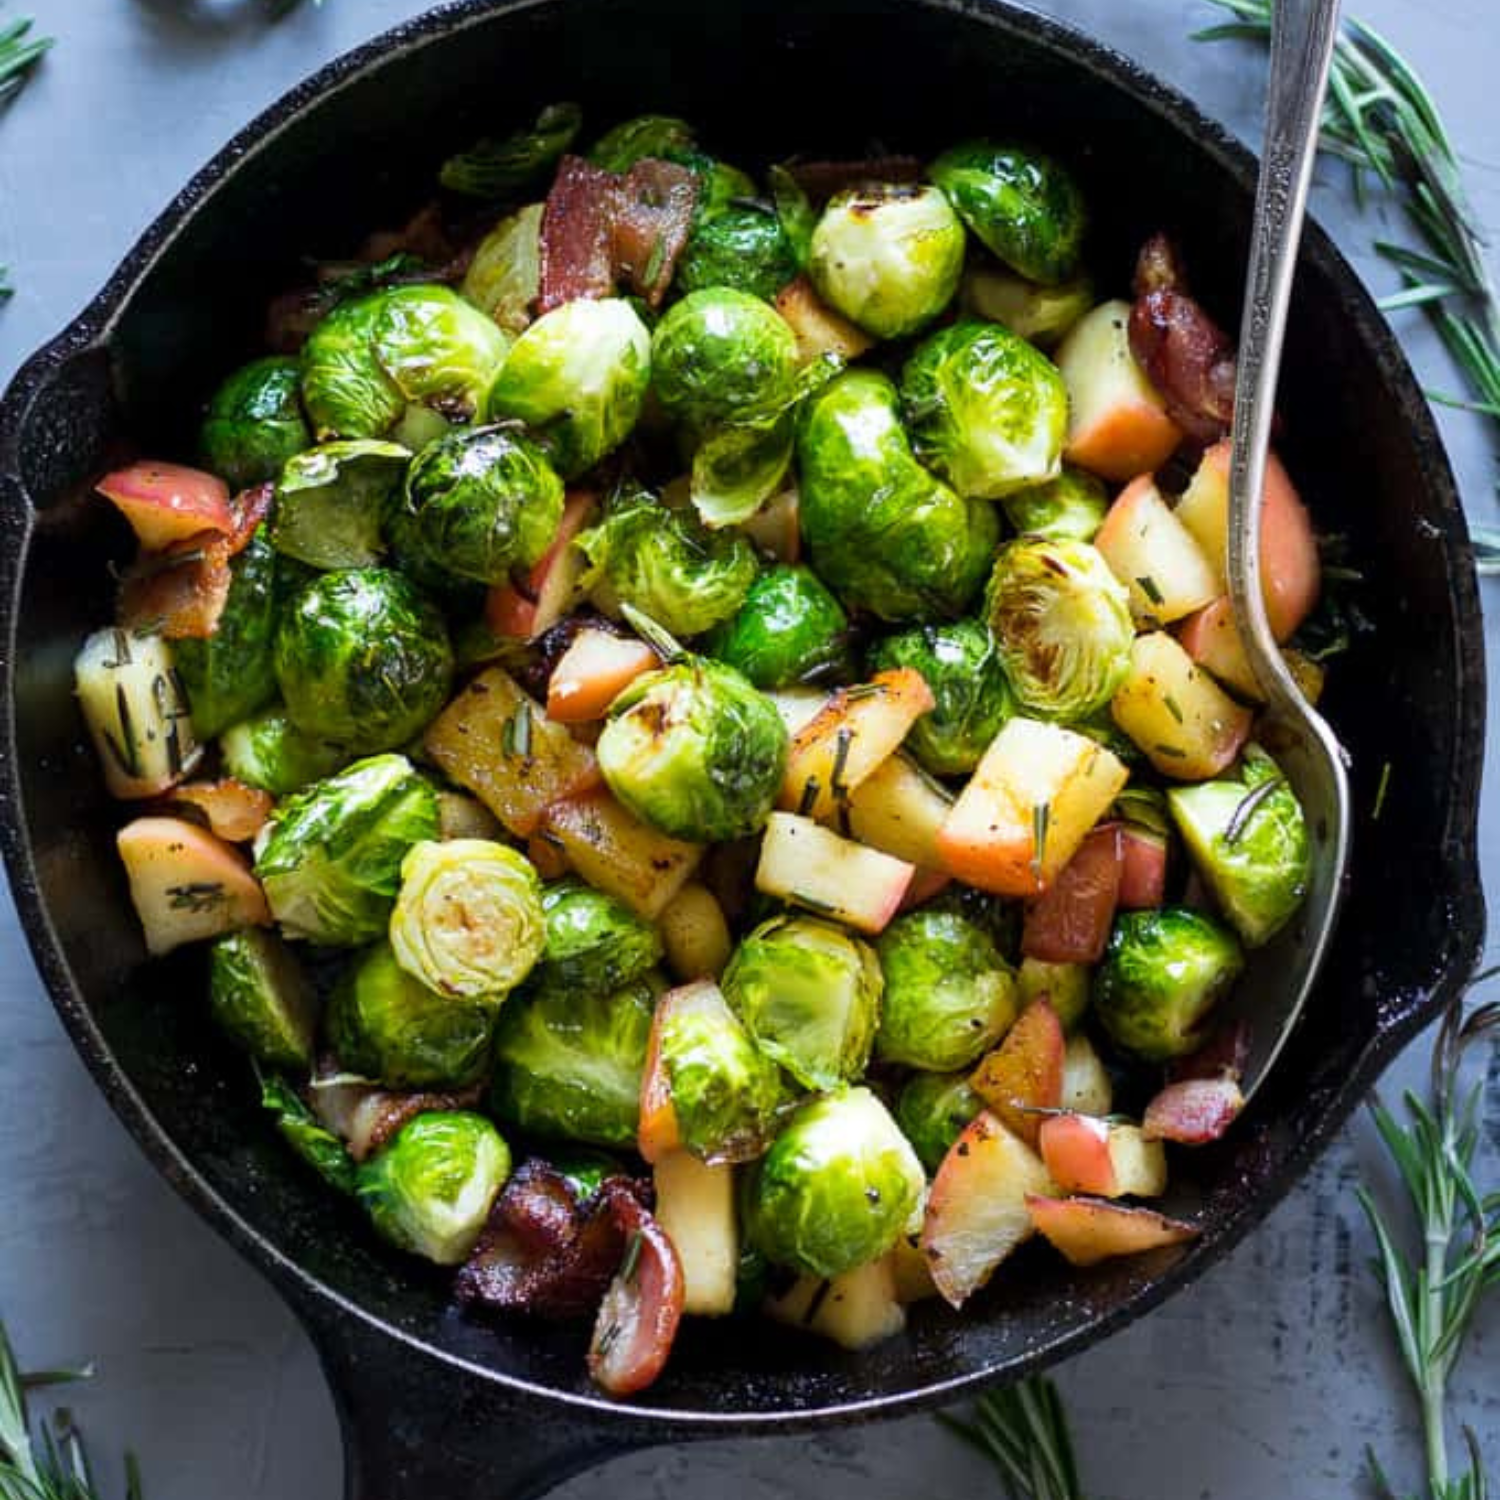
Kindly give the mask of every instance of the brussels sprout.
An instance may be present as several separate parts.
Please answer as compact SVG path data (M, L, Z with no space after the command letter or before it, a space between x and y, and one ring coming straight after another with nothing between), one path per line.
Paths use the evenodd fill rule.
M401 864L411 845L437 836L437 802L432 786L402 756L389 754L362 760L285 801L278 809L254 866L273 914L287 936L326 944L352 946L384 936L399 886Z
M513 849L486 839L461 838L417 843L407 853L401 866L401 885L390 921L390 942L397 962L409 973L442 994L473 998L487 997L497 1003L532 971L546 943L540 883L531 863Z
M576 103L564 102L543 107L533 127L500 139L482 138L467 150L445 160L439 172L439 181L444 188L473 197L495 199L507 197L541 177L569 149L582 126L582 110Z
M1058 369L1033 346L996 324L963 320L926 338L905 365L901 383L903 410L915 455L962 495L994 500L1057 475L1068 418L1068 395Z
M357 1191L377 1231L395 1247L443 1265L459 1265L468 1257L511 1170L511 1151L493 1125L481 1116L463 1111L431 1111L412 1118L378 1154L359 1168Z
M610 501L599 524L579 536L574 542L591 564L581 580L599 602L609 608L629 603L678 637L695 636L736 614L759 570L753 549L743 537L731 531L709 532L689 510L669 510L644 490L618 496Z
M545 206L536 202L501 220L482 240L460 286L461 294L513 337L522 333L532 320L532 310L540 291L541 229Z
M1018 997L1022 1009L1045 998L1066 1031L1072 1031L1078 1024L1089 1004L1091 969L1086 963L1052 963L1026 956L1022 961L1017 973Z
M745 423L728 423L710 429L694 453L690 482L691 502L705 524L715 528L746 523L782 486L794 452L795 422L789 409Z
M286 463L277 486L275 518L271 526L271 539L277 551L320 570L375 566L382 550L382 520L390 497L398 490L410 456L406 447L381 440L333 441L294 456Z
M961 277L965 246L963 227L943 193L931 185L868 185L840 192L828 203L813 233L806 269L817 291L831 307L877 338L894 339L913 333L939 315L953 298Z
M1102 481L1085 471L1064 464L1055 478L1006 496L1001 505L1012 527L1020 534L1053 540L1071 540L1091 542L1102 524L1109 505L1108 493Z
M949 149L932 164L931 175L966 223L991 252L1017 272L1037 282L1053 286L1070 278L1078 267L1087 218L1083 197L1074 179L1058 162L1042 154L975 140Z
M282 707L274 705L240 722L223 733L219 744L225 771L232 777L281 798L341 769L350 757L346 748L305 734L294 726Z
M415 458L408 473L402 509L412 518L418 550L437 565L466 578L493 585L506 583L513 568L529 568L543 556L555 537L563 510L563 485L538 445L503 426L457 431L432 443Z
M638 817L674 837L702 843L732 840L757 832L770 813L784 777L788 746L787 730L774 706L733 668L695 656L639 677L616 698L596 747L599 768L614 795Z
M860 1076L867 1065L878 1022L883 983L879 962L871 946L831 923L807 916L780 916L762 923L743 940L731 959L721 982L725 998L765 1052L809 1089L829 1089Z
M261 1106L272 1114L277 1131L296 1154L337 1191L352 1195L356 1191L357 1167L341 1139L322 1124L299 1094L285 1079L273 1074L260 1074Z
M985 1106L983 1098L969 1086L967 1072L944 1074L918 1071L910 1077L897 1095L894 1106L894 1117L928 1174L936 1173L949 1149L966 1127Z
M211 398L199 437L199 451L205 466L237 490L276 478L286 460L310 445L312 438L302 412L299 396L301 369L298 359L274 355L247 363L228 377Z
M704 644L707 654L737 669L759 689L770 690L805 682L847 676L853 670L848 641L849 623L845 612L816 576L804 567L781 564L765 570L754 582L736 615L716 628Z
M1078 275L1055 287L1043 286L991 264L974 266L966 272L960 291L960 303L967 314L1001 325L1044 350L1053 348L1099 300L1087 275Z
M277 694L272 651L278 608L276 555L261 526L231 563L231 585L213 635L203 639L177 639L173 644L173 658L188 699L194 732L202 741L213 737L270 702Z
M922 626L878 641L869 653L868 664L872 671L909 667L920 673L936 699L934 708L917 719L903 745L930 773L943 776L971 773L999 731L1016 711L1015 697L988 630L977 622L966 620L949 624Z
M769 302L798 273L797 259L774 210L755 203L735 204L700 219L679 259L675 274L676 286L686 294L714 287L731 289Z
M402 575L386 569L333 571L319 576L296 596L278 630L274 650L275 671L289 717L303 733L376 751L407 743L428 723L445 702L453 673L452 653L442 616Z
M1092 999L1096 1016L1110 1037L1123 1048L1147 1060L1163 1060L1192 1053L1203 1041L1202 1023L1217 1000L1228 990L1243 968L1243 953L1233 933L1206 915L1188 908L1167 906L1159 909L1123 912L1117 916L1104 958L1094 974Z
M658 1021L657 1047L682 1145L707 1161L740 1161L759 1154L785 1096L780 1070L756 1045L713 984L701 984L675 993Z
M396 1089L462 1087L477 1082L486 1070L497 1010L489 1000L444 994L432 989L401 967L389 943L381 942L359 957L334 989L324 1021L329 1042L343 1068Z
M866 609L886 620L958 616L971 604L989 567L999 536L999 523L989 503L962 499L915 460L898 418L896 389L884 375L857 369L840 375L812 400L803 417L798 446L801 480L800 523L817 572L847 606Z
M774 165L769 168L767 176L778 220L798 266L805 269L811 254L812 240L818 224L819 216L802 186L785 166Z
M481 411L508 350L508 338L492 320L444 285L403 285L386 288L341 304L317 325L303 351L302 398L318 439L382 437L394 431L412 405L427 407L449 421L468 420Z
M1273 759L1258 746L1248 745L1236 770L1212 781L1172 788L1166 793L1170 811L1198 871L1213 892L1219 907L1247 946L1260 947L1287 923L1306 895L1310 860L1309 838L1303 809Z
M318 1009L314 991L288 946L265 929L248 928L220 937L210 948L209 1008L220 1026L258 1061L292 1070L311 1068Z
M1006 545L997 557L986 594L986 614L998 653L1020 703L1040 714L1073 720L1086 717L1107 705L1127 673L1134 632L1126 590L1097 551L1087 543L1023 538Z
M662 957L663 943L655 928L615 898L570 878L547 887L541 895L546 930L544 952L535 975L536 984L566 991L604 993L616 990L646 974Z
M1018 1010L1014 975L982 928L951 912L924 910L898 917L880 935L875 945L883 976L883 996L874 1050L881 1060L933 1071L950 1071L968 1066L994 1045L1014 1021Z
M699 179L699 192L695 222L701 224L735 207L742 206L734 200L753 200L756 195L756 183L746 172L730 164L705 155L697 151L672 154L669 158L691 168Z
M713 287L690 293L667 312L652 335L652 386L668 414L700 427L752 414L762 408L779 406L791 388L796 364L796 342L790 327L773 308L756 296L724 287Z
M837 1276L880 1255L894 1244L921 1198L925 1183L921 1163L883 1104L862 1086L815 1099L797 1110L754 1171L748 1192L748 1232L751 1239L772 1261L824 1279Z
M670 116L648 114L626 120L607 131L587 153L587 160L610 172L624 173L639 160L650 157L672 159L694 151L696 143L695 129L686 121Z
M651 335L630 303L619 299L577 299L543 314L516 340L493 388L488 409L489 418L515 418L527 423L563 479L572 479L586 471L626 439L639 418L651 377Z
M584 1203L593 1196L608 1176L629 1175L620 1162L605 1152L583 1147L554 1148L547 1152L547 1163L565 1182L577 1203Z
M639 1117L639 1097L655 1002L655 987L650 977L642 977L614 991L579 991L551 984L526 988L509 999L500 1014L495 1047L496 1068L489 1101L498 1117L527 1132L606 1146L635 1147Z

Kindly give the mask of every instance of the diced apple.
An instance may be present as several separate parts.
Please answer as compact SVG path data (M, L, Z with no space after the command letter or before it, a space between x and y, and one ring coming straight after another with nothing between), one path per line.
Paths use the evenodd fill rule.
M1151 1210L1085 1197L1058 1198L1044 1195L1028 1196L1026 1206L1033 1225L1074 1265L1086 1268L1108 1258L1141 1253L1189 1241L1200 1233L1196 1227Z
M676 1248L685 1283L684 1312L718 1317L734 1310L739 1254L739 1244L733 1167L729 1164L707 1165L686 1151L679 1151L663 1157L654 1163L655 1217Z
M567 874L571 868L566 851L562 844L552 836L542 833L533 835L527 840L526 855L543 880L556 880Z
M439 840L476 839L506 841L502 826L492 812L474 796L444 788L437 792L438 824L438 836Z
M1053 345L1095 304L1089 278L1081 276L1056 286L1044 286L999 267L984 264L966 271L959 293L964 310L984 320L999 323L1026 340L1046 349Z
M1243 1110L1245 1101L1237 1080L1232 1077L1188 1079L1169 1083L1151 1100L1145 1112L1143 1128L1148 1140L1167 1140L1186 1145L1201 1145L1220 1139Z
M1062 1107L1066 1042L1060 1022L1047 1000L1041 1000L1025 1008L997 1047L982 1059L970 1079L970 1086L979 1094L996 1117L1029 1147L1036 1147L1044 1111Z
M1117 299L1100 304L1078 320L1057 350L1056 361L1068 391L1070 416L1063 458L1105 478L1121 482L1158 469L1180 444L1183 434L1167 414L1165 403L1131 354L1128 330L1131 304Z
M923 1251L921 1241L922 1226L925 1216L925 1202L922 1212L918 1214L914 1226L901 1234L887 1255L893 1275L896 1301L906 1305L940 1295L932 1276L931 1264Z
M1249 1022L1242 1017L1221 1022L1197 1050L1170 1063L1167 1072L1168 1083L1193 1079L1243 1078L1253 1038Z
M1092 1043L1086 1035L1080 1033L1069 1038L1065 1049L1060 1107L1069 1111L1100 1116L1109 1115L1113 1106L1113 1091L1110 1076Z
M1028 1196L1056 1191L1040 1157L987 1109L970 1123L946 1153L929 1191L920 1243L936 1286L943 1298L957 1308L986 1283L998 1265L1035 1230L1026 1205Z
M1181 623L1176 637L1194 661L1241 697L1257 703L1264 701L1264 694L1251 666L1233 616L1232 606L1227 596L1219 598ZM1321 694L1324 676L1323 668L1296 650L1283 650L1283 661L1309 703L1315 706Z
M214 475L173 463L144 461L110 473L97 482L96 489L117 507L129 523L144 550L159 551L200 532L209 531L230 535L236 528L227 485Z
M1152 628L1183 618L1213 600L1220 591L1218 572L1191 534L1161 497L1153 475L1145 474L1133 480L1115 500L1093 542L1121 583L1128 587L1131 612L1139 625Z
M864 1350L904 1330L906 1313L897 1298L894 1272L889 1258L883 1257L829 1280L811 1276L801 1276L783 1296L768 1298L763 1308L774 1321L822 1335L849 1350Z
M427 730L424 742L428 755L451 780L477 795L514 836L529 837L539 825L544 809L551 803L598 785L600 777L592 752L577 743L563 725L553 723L502 667L492 667L481 673L460 692Z
M560 845L572 868L587 882L618 898L647 921L655 921L690 878L703 856L703 846L674 839L636 819L603 788L553 802L544 812L541 831Z
M834 354L846 361L854 360L874 346L874 338L836 312L821 300L805 276L799 276L781 290L774 300L775 308L791 327L795 338L799 362L806 364L826 354Z
M918 866L904 896L900 908L902 912L910 911L925 904L953 883L953 878L946 870L925 868Z
M1121 825L1113 823L1094 828L1045 893L1026 908L1020 945L1023 955L1049 963L1094 964L1104 955L1117 906L1123 871L1123 849Z
M266 925L272 920L262 891L242 853L198 825L172 817L141 817L119 830L116 843L128 876L132 901L143 926L148 952L158 956L184 943L209 938L249 926Z
M792 738L779 805L786 810L824 820L832 818L853 792L895 752L916 720L934 706L936 700L922 675L909 667L879 672L869 682L838 691Z
M1285 650L1283 654L1283 660L1295 683L1309 704L1315 706L1319 703L1325 686L1326 674L1321 664L1298 650Z
M1138 825L1124 824L1120 827L1121 845L1121 871L1118 898L1118 908L1125 910L1149 909L1161 906L1164 900L1168 857L1168 841L1164 835Z
M1067 1033L1077 1026L1089 1003L1091 970L1086 964L1050 963L1024 955L1017 971L1018 1000L1022 1009L1046 999Z
M1042 1159L1058 1188L1065 1193L1087 1193L1111 1198L1123 1196L1157 1196L1166 1190L1167 1178L1166 1153L1158 1141L1147 1139L1138 1126L1067 1112L1047 1118L1042 1123L1039 1142Z
M1110 710L1117 725L1142 751L1161 774L1177 780L1194 781L1212 778L1232 763L1247 738L1252 722L1252 712L1228 697L1215 681L1195 664L1180 644L1164 631L1137 636L1131 647L1129 672L1112 701Z
M740 528L758 548L780 562L794 564L799 560L801 552L800 511L799 490L793 485L780 491L762 504Z
M1260 558L1263 596L1272 633L1279 642L1288 639L1312 610L1320 591L1321 565L1315 534L1307 511L1280 461L1272 454L1268 456L1263 493ZM1226 439L1206 450L1176 509L1177 519L1193 534L1220 576L1219 594L1226 592L1228 508L1231 440Z
M689 882L662 910L658 923L668 967L676 977L686 982L707 977L717 979L729 960L733 942L723 911L713 893L697 882Z
M771 814L763 839L755 880L756 889L872 934L881 932L898 910L916 869L912 864L840 837L804 816L779 812Z
M654 1012L642 1071L636 1142L638 1154L648 1163L654 1164L681 1150L683 1142L662 1050L663 1027L670 1014L670 1007L661 1003L676 992L670 991L659 999Z
M616 696L637 677L662 665L659 658L647 644L633 637L624 637L596 627L581 628L557 663L548 682L547 716L557 722L570 724L602 719Z
M831 694L821 689L806 687L796 687L769 692L765 694L780 715L790 737L794 736L819 713L829 701Z
M840 831L862 843L931 871L942 863L937 838L953 804L949 792L899 752L888 757L849 796L847 804L837 810L829 821Z
M586 559L571 543L591 520L598 499L591 491L570 491L557 532L549 549L522 580L490 588L485 601L485 623L496 635L528 640L536 638L560 620L576 602Z
M962 881L999 895L1030 897L1040 895L1067 864L1128 779L1128 771L1114 755L1089 738L1053 724L1017 716L1009 720L991 744L943 825L937 842L944 867Z
M212 782L185 783L174 788L170 795L170 801L194 807L205 817L212 833L230 843L246 843L253 840L268 821L275 804L271 794L232 778L223 778Z

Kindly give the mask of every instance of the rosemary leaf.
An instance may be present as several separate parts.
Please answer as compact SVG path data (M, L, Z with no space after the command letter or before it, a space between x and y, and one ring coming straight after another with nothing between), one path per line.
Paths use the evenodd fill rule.
M988 1393L977 1400L968 1422L943 1413L937 1420L993 1462L1012 1500L1084 1500L1065 1410L1055 1385L1043 1377L1032 1377L1004 1389Z

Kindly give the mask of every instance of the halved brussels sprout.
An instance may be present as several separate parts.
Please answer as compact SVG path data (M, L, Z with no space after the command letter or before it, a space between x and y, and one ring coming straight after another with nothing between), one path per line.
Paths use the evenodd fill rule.
M986 594L986 616L1002 663L1021 704L1041 714L1075 721L1106 707L1127 673L1134 630L1125 587L1118 581L1101 555L1087 543L1023 538L1005 546L997 557Z
M326 443L293 456L284 466L278 484L271 539L277 551L317 569L374 567L381 555L383 519L389 498L399 489L410 455L406 447L385 441L355 440Z
M685 120L664 115L646 114L623 121L605 132L587 153L587 160L610 172L623 173L640 160L650 157L673 159L695 150L696 138L694 127Z
M526 423L563 479L577 478L625 440L638 420L651 378L651 336L633 307L622 299L578 299L544 313L521 334L506 359L489 398L489 418L514 418Z
M925 1072L914 1073L902 1087L895 1100L894 1117L928 1174L936 1173L949 1149L966 1127L985 1106L983 1098L969 1085L967 1071L946 1074Z
M544 555L556 535L564 504L563 484L538 445L506 427L487 427L452 433L431 443L414 459L407 475L402 510L411 517L418 550L439 566L468 579L493 585L506 583L513 568L529 568Z
M1015 976L983 929L951 911L922 910L897 917L878 938L875 945L885 983L874 1053L884 1061L940 1072L966 1067L988 1051L1012 1024L1018 1011Z
M753 549L743 537L733 531L708 531L690 510L670 510L645 491L635 491L612 498L599 524L579 536L574 543L590 561L582 582L602 607L613 610L628 603L678 637L696 636L736 613L759 570Z
M231 562L231 585L214 633L205 639L177 639L173 644L173 658L188 699L194 731L201 740L211 739L273 700L277 691L273 657L273 644L279 605L276 554L261 526Z
M847 614L814 573L803 567L779 563L758 575L736 615L716 628L705 642L705 653L737 669L759 689L772 690L815 680L824 681L848 675L852 671Z
M869 654L868 663L872 672L907 667L919 671L936 700L934 708L918 718L903 743L927 771L939 776L962 775L973 770L999 731L1017 710L1015 696L987 628L967 619L949 624L921 626L878 641Z
M261 1104L272 1116L277 1131L290 1148L330 1186L342 1193L355 1194L357 1185L357 1167L341 1139L322 1124L302 1097L284 1078L274 1074L260 1074Z
M963 320L927 337L904 366L901 389L904 414L914 453L962 495L994 500L1057 475L1068 421L1068 395L1057 367L1034 347L997 324Z
M1307 893L1310 859L1309 834L1301 805L1271 756L1254 744L1247 746L1237 769L1209 782L1170 788L1166 799L1195 866L1213 892L1220 908L1247 946L1258 947L1268 941L1295 913Z
M1088 1006L1090 997L1091 967L1085 963L1049 962L1025 956L1017 971L1018 1000L1022 1009L1045 998L1065 1031L1072 1032L1081 1020Z
M325 944L354 946L384 936L399 886L401 864L412 844L437 837L437 801L433 787L400 755L383 755L360 761L281 804L256 859L255 873L264 888L271 911L287 936Z
M1054 540L1092 541L1102 524L1109 506L1109 496L1103 481L1085 471L1065 464L1055 478L1005 496L1002 507L1012 527L1020 534Z
M390 941L397 963L428 986L444 994L499 1001L531 972L546 944L540 882L531 864L514 849L485 839L461 838L415 843L402 862L400 888L390 922Z
M536 985L580 992L602 993L617 990L648 973L662 958L663 944L657 929L616 899L577 880L566 879L544 889L542 897L546 936L543 955L535 974Z
M249 927L217 939L209 951L209 1003L212 1014L223 1030L261 1062L294 1071L311 1069L318 1010L315 992L290 948L270 931Z
M1049 286L1068 280L1078 268L1087 220L1084 198L1071 174L1051 157L1016 147L972 140L949 149L932 164L931 175L975 235L1002 261L1026 277Z
M496 1067L489 1104L500 1118L529 1133L601 1145L634 1148L638 1128L640 1091L658 985L648 975L613 991L579 991L551 984L527 988L512 996L501 1011L495 1046Z
M716 528L746 523L782 486L794 452L795 420L790 409L747 423L728 423L712 428L698 445L693 457L689 492L696 512L706 525Z
M839 376L811 401L803 417L798 443L801 480L800 522L817 572L846 605L862 608L888 620L958 616L978 593L999 539L999 523L989 503L959 497L915 460L899 420L895 387L886 377L872 371L854 369Z
M270 356L250 362L231 374L211 397L199 437L199 451L205 466L237 490L276 478L285 462L313 442L300 404L301 365L295 357Z
M798 262L774 209L753 203L733 204L700 219L680 256L675 273L676 286L686 294L713 287L732 289L769 302L798 272Z
M691 292L665 314L652 336L652 385L663 407L673 416L698 428L755 414L759 409L779 407L792 386L796 362L796 344L791 328L772 307L756 296L722 286Z
M431 1111L412 1118L378 1154L359 1168L357 1191L377 1231L395 1247L443 1265L459 1265L468 1257L511 1170L511 1152L493 1125L481 1116L463 1111Z
M299 791L315 781L339 770L350 758L350 752L342 746L305 734L292 723L281 705L273 705L230 727L221 737L220 749L225 771L234 778L279 797Z
M444 994L432 989L401 966L389 943L381 942L359 957L332 992L325 1020L328 1040L343 1068L396 1089L462 1087L477 1082L486 1072L497 1010L488 1000Z
M1109 1036L1124 1049L1148 1060L1164 1060L1192 1053L1204 1040L1204 1021L1216 1002L1232 985L1245 964L1242 951L1233 933L1210 917L1189 908L1168 906L1159 909L1122 912L1116 918L1106 953L1094 976L1092 997L1095 1014Z
M303 351L302 397L317 438L381 438L395 431L411 406L426 407L448 421L467 421L482 411L510 343L497 324L446 286L400 284L342 303L317 325Z
M831 307L877 338L894 339L913 333L939 315L954 297L961 277L965 246L963 227L943 193L929 184L871 184L842 191L827 204L813 233L806 269L817 291Z
M460 286L461 294L513 337L522 333L533 319L532 310L540 291L541 233L545 204L530 204L501 220L482 240Z
M860 1076L867 1065L879 1018L883 984L879 962L872 947L832 923L809 917L772 917L752 931L737 948L722 978L723 995L764 1051L809 1089L829 1089Z
M453 658L443 617L403 575L389 570L365 569L322 573L294 598L278 630L274 650L275 671L289 717L303 733L376 751L407 743L434 717L446 699L453 674Z
M777 709L738 672L713 660L693 657L639 677L617 697L596 747L599 768L615 796L635 815L672 836L701 843L747 837L761 828L774 805L785 771L789 737Z
M569 149L582 126L583 113L576 103L560 102L542 108L533 126L499 139L481 138L469 149L445 160L438 177L443 188L473 197L493 199L506 198L540 178Z
M865 1087L845 1089L799 1107L753 1172L748 1189L747 1231L754 1244L772 1261L806 1274L832 1278L876 1258L894 1244L920 1200L926 1182L919 1159L880 1100Z

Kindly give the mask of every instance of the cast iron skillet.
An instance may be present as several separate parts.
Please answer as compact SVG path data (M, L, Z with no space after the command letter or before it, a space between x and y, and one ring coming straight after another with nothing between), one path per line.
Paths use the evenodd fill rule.
M1222 1147L1183 1157L1173 1172L1205 1229L1192 1249L1070 1274L1055 1256L1024 1250L961 1320L929 1303L914 1310L909 1333L857 1358L756 1324L687 1329L665 1377L628 1413L587 1387L577 1330L474 1327L449 1312L443 1283L390 1253L279 1146L257 1114L246 1069L205 1024L196 957L147 964L111 842L120 811L106 800L70 694L70 661L84 633L108 614L109 563L128 554L124 529L87 485L124 443L164 455L189 453L193 405L229 367L253 351L265 296L293 280L300 255L347 253L372 226L396 223L428 193L442 155L559 97L579 98L596 124L646 109L687 115L728 159L756 164L796 151L929 150L976 131L1044 141L1078 166L1096 216L1093 243L1105 285L1123 290L1135 246L1159 225L1181 236L1203 297L1233 323L1253 176L1249 158L1179 96L1084 38L1027 12L961 0L611 0L473 0L426 15L324 69L237 137L177 198L80 318L21 371L0 409L4 727L3 837L14 893L44 981L99 1084L154 1161L202 1215L269 1275L308 1324L334 1383L349 1445L349 1494L368 1500L456 1500L533 1495L620 1446L736 1432L779 1431L916 1409L1057 1360L1144 1313L1231 1248L1298 1179L1397 1049L1452 996L1478 953L1483 921L1474 839L1485 699L1479 612L1465 525L1427 408L1381 318L1321 232L1308 233L1282 391L1288 460L1325 527L1351 534L1378 638L1338 663L1327 708L1351 749L1357 821L1353 885L1336 948L1302 1026L1252 1110ZM1394 768L1381 818L1371 816L1383 762Z

